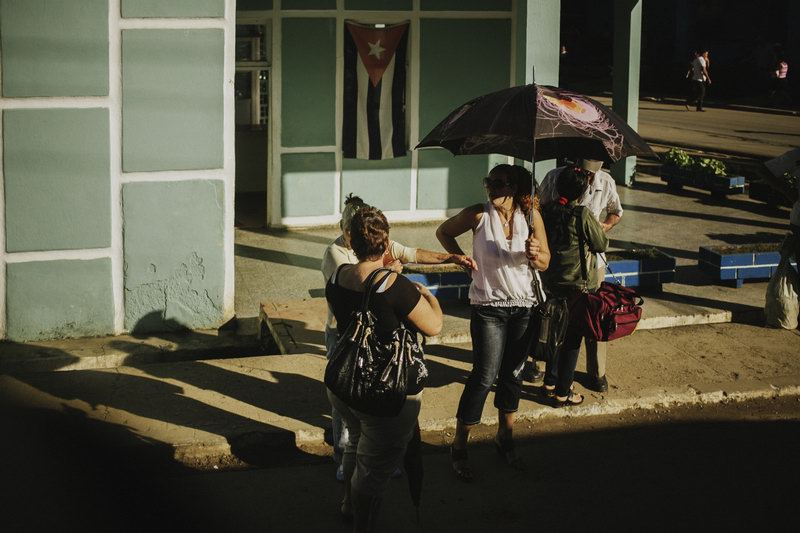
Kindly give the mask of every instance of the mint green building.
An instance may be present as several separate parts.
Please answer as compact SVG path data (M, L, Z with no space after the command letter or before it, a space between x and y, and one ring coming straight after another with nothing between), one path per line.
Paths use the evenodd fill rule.
M406 102L406 136L410 148L454 106L486 92L531 81L534 64L538 83L558 84L560 0L0 0L0 151L0 338L17 341L163 330L181 325L192 328L217 327L234 316L234 226L239 217L250 217L271 226L303 226L336 223L344 194L354 190L398 221L439 219L482 197L479 180L464 180L462 176L482 176L501 158L486 156L454 157L443 151L410 151L403 157L378 161L343 159L341 149L344 20L380 25L409 21ZM637 97L639 0L622 0L621 16L633 30L633 46L625 46L633 83L619 84L625 97L620 110Z

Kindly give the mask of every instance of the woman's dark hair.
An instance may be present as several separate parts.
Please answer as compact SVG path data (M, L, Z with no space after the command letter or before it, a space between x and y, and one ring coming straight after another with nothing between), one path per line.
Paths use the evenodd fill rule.
M382 256L388 247L389 225L384 215L379 209L369 206L364 206L359 209L352 218L350 229L350 238L351 246L357 258L362 261Z
M361 198L350 193L346 196L340 222L340 227L344 233L344 231L349 231L351 222L353 217L357 211L366 205Z
M523 167L518 165L501 164L494 167L490 173L504 177L515 186L514 201L520 208L526 217L530 216L530 212L533 202L531 195L532 177L531 173Z
M576 166L568 166L557 176L556 188L559 198L543 206L543 218L547 232L548 242L552 250L561 247L569 242L569 225L573 223L572 212L573 208L570 204L581 197L588 187L589 181L589 172Z

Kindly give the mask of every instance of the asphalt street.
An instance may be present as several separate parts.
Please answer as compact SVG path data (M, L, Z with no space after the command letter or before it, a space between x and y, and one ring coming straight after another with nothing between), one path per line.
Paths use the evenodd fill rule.
M451 473L445 443L451 438L445 433L424 435L425 477L419 523L409 498L405 478L390 481L379 522L379 532L451 531L472 532L557 530L562 531L649 531L721 529L732 531L797 531L796 484L800 470L800 397L688 407L656 411L634 411L620 415L519 424L517 437L528 471L511 470L488 444L476 444L470 451L477 477L471 485L457 481ZM3 438L0 460L5 488L0 524L3 531L205 531L280 532L349 531L337 516L341 487L333 478L333 463L317 450L275 459L281 466L250 470L200 473L178 467L162 457L142 457L108 453L87 426L64 425L63 420L29 413L4 419L4 428L14 431Z

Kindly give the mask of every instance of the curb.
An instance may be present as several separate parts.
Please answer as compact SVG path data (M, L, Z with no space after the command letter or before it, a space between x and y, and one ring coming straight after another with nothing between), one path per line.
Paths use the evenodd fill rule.
M547 406L518 411L517 421L527 421L613 415L629 411L658 409L683 406L706 405L783 397L800 396L800 376L787 376L765 381L734 382L726 384L688 385L685 391L654 393L644 396L625 399L599 400L588 405L557 409ZM201 470L249 467L248 457L263 457L270 454L275 461L275 455L295 452L297 447L323 445L324 429L320 429L296 431L293 440L268 433L246 434L227 439L220 437L217 441L174 446L174 459L185 466ZM455 427L455 417L420 420L421 432L433 432L452 431ZM492 416L484 416L479 424L491 426L497 422ZM481 440L476 431L476 442Z
M88 349L81 344L88 339L71 339L62 341L65 346L58 346L59 342L51 341L40 344L13 344L6 348L4 356L0 358L0 374L10 374L78 370L90 370L114 368L121 366L138 366L150 364L199 360L218 359L264 355L265 351L255 335L235 335L203 336L204 332L193 332L182 336L174 336L170 339L142 340L125 337L106 337L94 340L96 345ZM116 342L130 345L123 349L113 346ZM202 335L198 339L193 334Z

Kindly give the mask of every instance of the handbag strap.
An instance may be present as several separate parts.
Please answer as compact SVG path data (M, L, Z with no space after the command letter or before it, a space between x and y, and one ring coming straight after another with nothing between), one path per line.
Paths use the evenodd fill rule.
M376 292L380 286L380 283L376 283L375 281L379 273L384 272L388 272L381 280L382 283L393 271L388 268L383 267L375 270L367 277L365 291L362 300L361 312L366 313L369 309L369 304L371 296Z
M585 242L585 238L581 221L581 217L584 207L582 206L576 206L572 213L575 218L576 232L577 232L579 247L579 255L581 275L583 282L583 290L588 292L588 274L586 262Z

